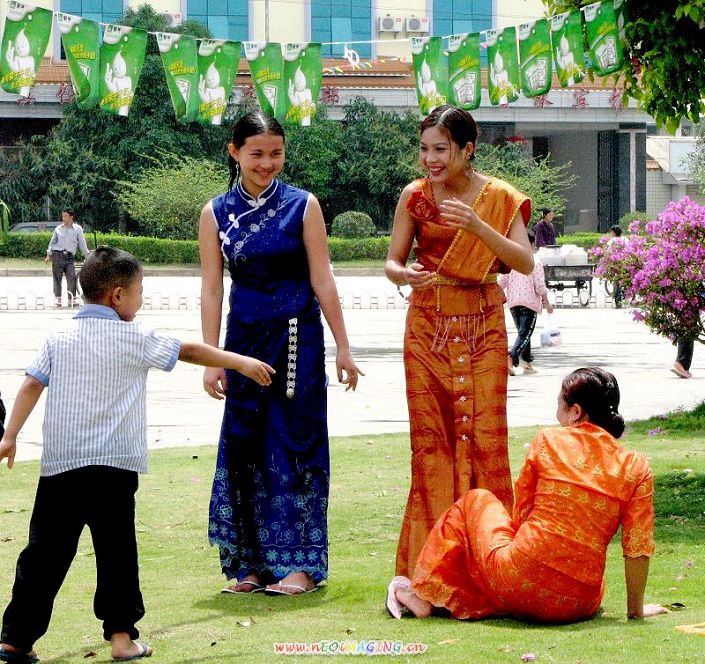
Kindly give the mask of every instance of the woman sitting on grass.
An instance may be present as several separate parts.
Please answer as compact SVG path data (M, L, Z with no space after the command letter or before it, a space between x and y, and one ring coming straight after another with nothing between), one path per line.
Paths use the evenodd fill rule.
M598 612L604 591L604 575L607 547L621 524L627 595L627 618L636 619L667 612L662 606L642 604L651 555L654 551L653 475L643 455L620 447L616 439L624 432L624 421L618 410L620 395L615 376L599 368L581 368L568 375L563 381L558 400L557 418L562 427L542 430L533 441L515 487L514 519L491 492L481 489L470 490L441 516L430 534L418 558L413 580L395 576L389 587L387 606L392 615L399 618L405 607L417 617L429 617L436 607L448 610L457 619L477 619L504 615L545 622L572 622L590 618Z

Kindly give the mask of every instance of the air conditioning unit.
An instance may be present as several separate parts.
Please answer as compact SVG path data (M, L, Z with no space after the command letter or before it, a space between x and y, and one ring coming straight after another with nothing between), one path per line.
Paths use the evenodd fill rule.
M430 33L430 20L428 16L416 17L406 17L406 32L426 33Z
M379 17L379 32L398 32L402 31L403 27L403 18L399 16L388 16L383 17Z
M182 21L182 14L178 13L171 13L165 12L167 13L161 13L164 19L167 27L175 27L181 25Z

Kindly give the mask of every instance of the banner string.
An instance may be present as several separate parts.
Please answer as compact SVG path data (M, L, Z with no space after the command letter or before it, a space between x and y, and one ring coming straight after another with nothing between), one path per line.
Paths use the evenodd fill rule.
M324 46L340 46L376 44L388 44L411 43L411 38L406 38L387 40L354 40L350 41L316 42ZM500 31L510 27L516 28L520 25L537 21L545 18L550 21L554 16L547 16L520 23L510 26L506 26L485 30L477 31L477 34L486 35L491 32ZM261 40L221 40L217 38L197 38L197 42L206 41L222 41L257 42ZM579 10L582 14L588 9L592 7L599 7L602 3L602 1L580 7ZM440 38L446 40L456 36L473 33L459 33L451 35L444 35ZM117 24L104 22L96 22L101 26L116 25L121 25ZM158 31L145 31L149 34L156 35ZM160 31L161 33L174 34L185 34L183 33L170 33L167 31ZM67 12L58 12L54 11L54 16L59 13L69 14ZM429 39L431 36L418 38L425 39Z

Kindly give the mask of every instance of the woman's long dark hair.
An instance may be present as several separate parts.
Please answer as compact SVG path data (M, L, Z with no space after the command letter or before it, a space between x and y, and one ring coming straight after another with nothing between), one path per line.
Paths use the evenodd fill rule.
M285 136L284 131L280 123L273 117L267 115L260 111L249 113L240 118L234 125L231 142L239 149L243 146L248 137L263 134L269 134L282 137L285 141ZM239 163L228 153L228 164L230 176L228 189L232 189L239 177L240 173Z
M590 422L604 429L616 438L621 436L625 428L624 418L618 412L620 397L620 391L615 377L611 373L596 367L577 369L563 379L561 390L561 396L568 406L578 404L586 414Z
M420 133L431 127L437 127L449 136L451 140L455 143L462 149L469 143L475 146L479 133L477 125L471 114L464 110L448 105L443 105L434 109L420 124ZM472 161L475 157L474 149L470 159Z

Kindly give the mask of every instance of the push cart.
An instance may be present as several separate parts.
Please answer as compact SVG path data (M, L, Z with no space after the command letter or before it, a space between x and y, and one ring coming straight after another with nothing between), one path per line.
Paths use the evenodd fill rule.
M544 265L544 270L546 287L553 290L562 291L567 288L573 288L577 290L579 303L584 307L588 307L592 294L592 283L593 273L595 268L595 264L584 264L582 265Z

